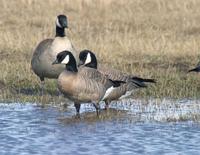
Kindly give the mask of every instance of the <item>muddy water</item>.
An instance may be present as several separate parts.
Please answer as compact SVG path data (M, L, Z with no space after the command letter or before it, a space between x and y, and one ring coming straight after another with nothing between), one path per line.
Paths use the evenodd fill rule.
M87 104L81 107L81 119L79 120L74 117L75 110L72 105L65 110L53 106L41 107L36 104L22 104L18 103L6 104L4 103L0 104L0 155L9 154L73 154L157 154L200 154L200 101L186 100L173 101L171 100L124 100L123 102L113 103L109 111L101 111L101 117L97 118L93 107Z

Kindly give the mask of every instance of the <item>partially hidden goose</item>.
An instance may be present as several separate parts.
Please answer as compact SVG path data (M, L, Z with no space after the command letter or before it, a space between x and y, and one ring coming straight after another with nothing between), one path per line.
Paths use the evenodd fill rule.
M77 59L77 53L71 42L67 36L65 34L65 28L69 28L68 27L67 17L64 15L58 15L56 19L56 34L55 38L50 39L46 39L42 41L39 43L34 51L31 62L31 65L32 69L36 75L40 78L42 86L42 93L43 91L44 83L44 79L47 78L54 78L52 79L58 78L59 74L64 70L65 66L63 65L57 65L53 66L52 63L56 58L57 54L61 51L67 50L71 51L75 58Z
M200 72L200 64L199 62L195 68L189 70L188 72Z
M77 68L77 64L75 59L73 55L70 51L64 51L58 54L56 60L51 64L65 64L65 70L59 75L58 80L58 87L61 92L68 98L73 101L74 101L77 114L79 115L80 105L82 103L87 103L89 102L94 103L93 104L96 109L97 115L99 115L99 102L103 100L114 90L122 84L126 83L122 81L112 81L102 74L95 69L83 66L84 67Z
M122 99L129 96L133 93L136 88L146 87L146 86L145 82L150 83L155 83L157 82L153 79L145 79L131 75L129 75L118 70L114 69L101 65L97 64L97 60L95 55L92 51L86 50L84 50L80 52L79 57L79 66L83 65L91 68L98 69L99 72L107 77L112 80L124 81L127 83L122 85L116 89L111 92L104 100L106 104L106 109L108 108L108 104L113 100Z

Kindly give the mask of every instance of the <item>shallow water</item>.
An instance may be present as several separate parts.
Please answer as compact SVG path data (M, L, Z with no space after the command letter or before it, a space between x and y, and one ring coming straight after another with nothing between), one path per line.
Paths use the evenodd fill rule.
M96 118L93 107L89 105L84 105L82 108L81 121L73 117L75 109L71 106L65 111L59 109L59 108L50 106L43 108L34 104L0 104L0 155L9 154L93 154L159 154L200 154L200 126L198 118L200 114L199 101L184 100L180 101L162 100L163 101L155 100L148 101L134 100L126 100L117 104L113 103L111 106L111 110L107 112L103 111L101 113L101 118Z

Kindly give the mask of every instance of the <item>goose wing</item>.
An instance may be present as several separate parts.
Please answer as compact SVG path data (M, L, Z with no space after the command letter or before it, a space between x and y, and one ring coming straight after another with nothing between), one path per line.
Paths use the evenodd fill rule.
M46 39L42 41L38 44L38 45L34 51L32 58L32 62L31 60L32 66L35 62L36 61L40 61L40 56L47 50L48 50L51 45L53 41L53 39Z
M116 80L124 81L128 81L129 77L129 75L120 71L119 70L107 67L104 65L99 65L98 67L98 71L103 74L107 76L109 79Z
M79 73L84 76L88 78L89 79L95 80L95 81L100 83L104 85L106 89L107 88L108 88L112 86L112 81L110 81L106 75L104 75L97 70L89 67L88 67L83 66L79 67Z
M128 82L132 82L136 84L141 85L143 87L145 87L145 83L156 83L156 80L152 79L146 79L131 75L130 75L126 73L124 73L116 69L110 68L107 67L103 65L99 65L98 71L103 74L107 76L109 79L116 80L124 81Z

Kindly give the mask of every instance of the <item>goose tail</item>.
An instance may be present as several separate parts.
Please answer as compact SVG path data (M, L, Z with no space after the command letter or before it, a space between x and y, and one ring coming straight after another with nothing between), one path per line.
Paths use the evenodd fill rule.
M143 82L152 83L156 83L156 80L154 79L147 79L136 77L132 77L133 82L134 81Z
M192 69L188 71L188 73L193 72L200 72L200 66L197 67Z

